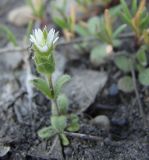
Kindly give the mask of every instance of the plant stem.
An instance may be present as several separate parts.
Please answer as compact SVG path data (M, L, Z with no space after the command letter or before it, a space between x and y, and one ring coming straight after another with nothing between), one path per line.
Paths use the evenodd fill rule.
M55 97L54 89L52 79L52 75L51 75L47 77L48 79L49 85L52 93L53 99L51 101L51 105L52 115L58 115L59 113L59 111Z

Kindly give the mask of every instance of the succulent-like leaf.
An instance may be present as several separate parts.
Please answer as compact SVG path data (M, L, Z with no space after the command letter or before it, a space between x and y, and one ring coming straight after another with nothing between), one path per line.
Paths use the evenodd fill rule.
M136 57L138 61L142 66L146 66L147 64L147 60L146 51L146 47L141 47L138 52L137 51Z
M36 88L37 89L43 93L44 95L50 99L52 98L52 95L48 84L46 83L48 82L40 78L33 78L35 79L31 80L31 82Z
M100 19L99 17L93 17L89 19L88 24L87 22L88 30L91 32L89 33L96 34L99 32L101 28ZM103 22L103 17L102 20Z
M132 64L132 60L128 57L124 55L120 55L120 56L115 57L114 61L117 67L122 70L122 71L127 72L131 71Z
M40 138L45 139L52 137L56 134L57 134L57 130L56 130L51 126L47 127L45 127L39 130L37 133Z
M61 115L63 116L51 116L51 121L52 127L60 133L62 133L66 127L67 125L67 120L66 116Z
M67 95L62 94L58 95L57 102L57 103L59 110L60 114L66 114L68 110L68 104L69 106L68 98L65 96Z
M62 88L66 82L67 84L68 80L69 82L71 78L69 75L63 75L61 76L57 79L55 84L54 85L54 89L55 97L57 97L61 92Z
M143 70L139 75L139 80L141 84L145 86L149 86L149 68L147 68Z
M124 92L129 93L133 91L134 89L134 87L132 79L130 76L125 76L121 78L120 78L118 82L118 88Z
M107 48L107 45L106 44L102 44L102 45L97 46L94 48L93 49L91 52L90 57L90 59L92 63L94 66L98 66L104 63L105 63L105 58L108 56L106 48Z

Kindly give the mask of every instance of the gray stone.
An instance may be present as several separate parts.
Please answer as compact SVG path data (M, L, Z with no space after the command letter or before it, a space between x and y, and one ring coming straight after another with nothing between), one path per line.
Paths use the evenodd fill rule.
M64 73L65 65L66 65L66 61L67 61L65 56L61 53L57 52L55 52L55 65L56 63L55 67L56 65L55 71L52 76L53 81L54 81L60 76Z
M72 77L71 81L64 87L64 92L68 97L70 101L70 103L77 111L78 112L82 112L86 110L94 101L96 97L96 96L101 90L104 86L107 80L107 74L104 72L100 72L89 70L77 70L73 72L74 74Z
M9 152L10 148L9 146L4 146L0 145L0 157L3 157L4 156Z
M16 26L20 27L28 24L31 19L31 18L33 15L31 7L27 6L20 6L22 7L18 7L14 9L9 12L7 17L8 21Z
M4 68L3 67L5 68L6 71L6 69L11 70L15 69L20 65L23 60L23 53L19 52L15 52L11 53L13 52L8 52L4 54L0 54L0 68ZM11 46L13 45L8 44L10 45L7 45L7 47L8 49L13 47Z

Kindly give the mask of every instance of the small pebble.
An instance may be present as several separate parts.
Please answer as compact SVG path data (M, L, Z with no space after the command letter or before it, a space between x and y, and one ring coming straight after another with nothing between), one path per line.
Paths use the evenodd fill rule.
M72 154L72 148L70 147L66 147L64 150L65 155L67 156L71 156Z
M112 125L121 127L129 125L128 124L128 120L125 118L112 118L111 122L112 124Z
M92 123L97 125L101 127L101 129L108 131L110 130L110 122L108 117L104 115L100 115L96 117L92 120Z
M118 89L117 85L116 84L112 84L109 89L109 95L112 96L116 96L117 95L119 90Z

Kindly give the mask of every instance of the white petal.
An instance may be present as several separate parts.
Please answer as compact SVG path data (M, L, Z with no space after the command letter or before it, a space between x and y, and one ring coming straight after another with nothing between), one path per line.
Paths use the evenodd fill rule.
M30 41L33 43L37 42L36 41L35 37L32 35L30 35Z
M60 37L56 37L54 41L53 42L54 45L56 42L59 38Z
M36 28L34 31L34 35L36 40L38 39L38 32Z
M46 45L42 47L41 46L37 46L40 51L43 52L47 52L48 50L48 46Z
M39 44L43 43L42 42L44 37L43 38L43 33L39 28L36 33L36 39Z
M43 38L43 33L39 28L38 30L38 38L41 39Z
M48 39L48 44L51 44L54 38L54 34L55 30L53 29L51 29L48 34L47 41Z

